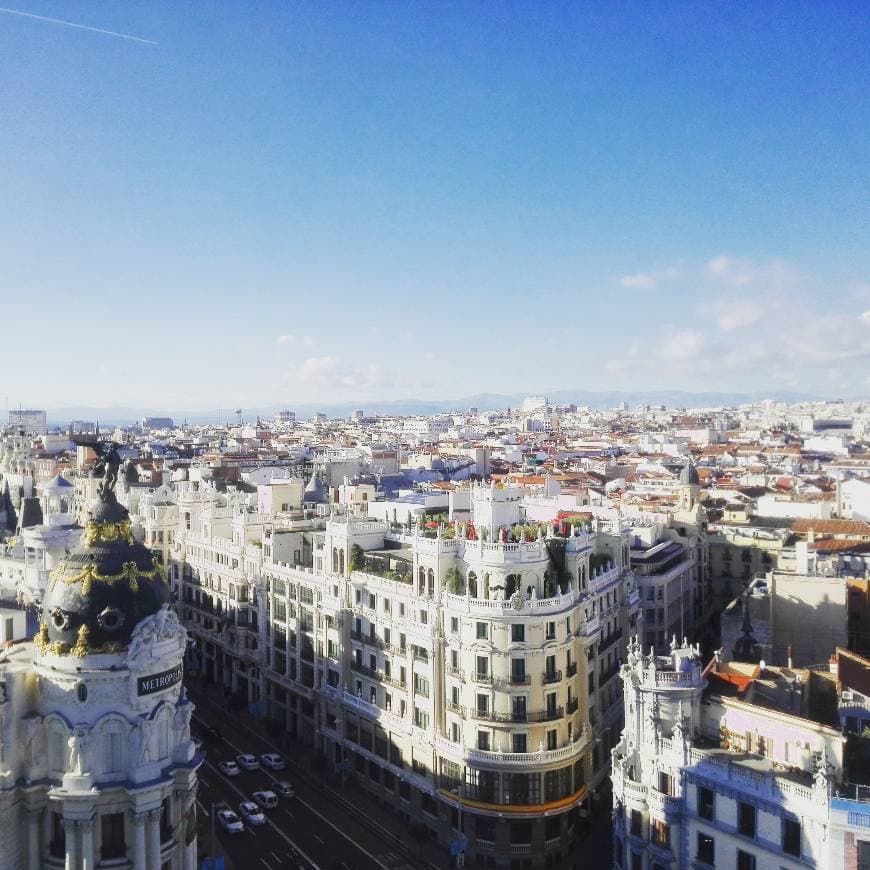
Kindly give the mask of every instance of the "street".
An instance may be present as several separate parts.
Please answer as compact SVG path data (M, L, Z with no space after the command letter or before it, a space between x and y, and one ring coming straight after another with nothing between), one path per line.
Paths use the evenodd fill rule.
M201 854L212 854L210 836L212 804L224 801L236 812L242 799L250 799L254 791L271 788L275 780L286 779L292 783L297 795L293 799L279 798L279 807L264 811L267 824L254 828L246 823L244 832L231 835L215 824L219 855L225 855L236 870L253 867L269 870L297 866L309 870L412 870L422 865L416 862L410 863L394 842L380 836L372 826L344 811L325 790L316 787L299 773L306 765L282 752L287 768L277 773L264 768L251 772L242 770L238 776L228 778L216 767L221 760L234 760L238 754L249 752L257 755L280 750L265 738L236 721L229 723L226 709L207 699L196 697L197 712L194 716L194 731L198 722L218 727L224 737L221 741L205 745L206 760L200 769L199 811L205 818L200 826Z

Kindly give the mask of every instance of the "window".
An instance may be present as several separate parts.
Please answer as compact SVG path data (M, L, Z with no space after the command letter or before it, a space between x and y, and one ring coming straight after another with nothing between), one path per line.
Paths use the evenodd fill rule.
M701 832L697 833L697 850L696 859L700 862L715 866L715 843L713 838Z
M670 833L668 823L658 819L650 819L651 835L651 839L658 846L666 848L670 848Z
M512 736L512 753L527 753L527 735L514 733Z
M488 627L487 623L483 622L476 622L476 639L487 639L488 635Z
M555 639L556 635L556 626L554 621L546 622L546 639L551 640Z
M490 750L490 735L488 731L479 730L477 733L477 745L479 750L488 751Z
M414 723L417 728L424 729L428 729L429 723L429 714L416 706L414 708Z
M784 818L782 825L782 848L785 853L799 857L801 854L801 826L799 821L792 819Z
M488 658L485 656L476 656L476 672L478 676L478 679L482 677L486 677L488 673Z
M65 831L62 814L55 812L51 812L51 839L49 845L49 852L54 857L64 858L66 854Z
M489 696L485 694L477 694L476 699L476 708L479 715L484 716L488 715L489 703Z
M553 751L557 748L557 729L550 729L546 731L547 741L547 750Z
M738 832L742 835L753 838L756 836L756 806L739 801L738 806Z
M643 870L643 857L641 853L631 852L631 870Z
M697 791L697 811L699 816L704 819L711 821L715 821L715 794L713 790L702 786L698 786Z
M671 774L661 771L660 770L659 775L658 791L669 796L673 796L673 780Z
M455 634L459 634L459 619L456 617L451 617L450 627L451 633Z
M756 856L738 849L737 858L736 870L756 870Z
M642 836L642 815L640 810L631 810L630 823L630 832L632 836Z
M525 625L520 623L511 625L511 638L512 642L525 642Z
M414 675L414 690L415 694L429 698L429 681L424 677L416 673Z

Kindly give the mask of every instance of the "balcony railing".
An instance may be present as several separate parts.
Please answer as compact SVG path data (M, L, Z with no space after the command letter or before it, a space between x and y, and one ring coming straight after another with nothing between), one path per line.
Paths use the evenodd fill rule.
M465 680L465 675L463 670L458 667L448 666L446 669L448 674L457 678L464 683Z
M446 707L448 711L456 713L465 718L466 712L466 708L462 705L451 702L447 702Z
M379 676L377 671L369 667L355 661L351 661L351 669L354 671L377 680Z
M531 682L530 674L510 674L508 681L511 686L528 686Z
M542 678L544 684L549 684L561 682L562 678L562 670L557 670L555 671L544 671Z
M514 710L510 712L498 712L487 709L473 708L471 717L478 720L507 723L520 722L542 722L555 720L564 717L564 707L559 707L542 711L528 711Z
M492 683L492 675L488 673L478 672L472 672L472 681L474 682L490 684Z
M599 653L605 650L622 637L622 630L619 629L600 642L599 649Z
M567 665L566 672L566 677L569 678L576 676L578 667L576 662L572 662Z
M579 699L575 698L568 701L566 705L566 712L569 716L574 713L578 710L579 704Z

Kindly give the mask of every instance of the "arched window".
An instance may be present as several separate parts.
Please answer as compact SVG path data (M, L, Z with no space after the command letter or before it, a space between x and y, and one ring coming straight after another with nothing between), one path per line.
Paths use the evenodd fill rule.
M334 573L338 571L338 550L334 547L332 551L332 562L331 569Z
M479 598L477 576L474 571L469 571L467 578L468 595L473 598Z
M421 566L418 571L418 595L425 595L426 583L426 572L425 568Z
M434 570L430 568L427 573L428 585L428 593L430 597L434 597L435 591L435 583Z
M507 574L506 580L505 593L505 598L507 599L520 589L520 584L521 578L519 574Z
M344 576L345 570L345 552L342 548L339 552L339 573Z

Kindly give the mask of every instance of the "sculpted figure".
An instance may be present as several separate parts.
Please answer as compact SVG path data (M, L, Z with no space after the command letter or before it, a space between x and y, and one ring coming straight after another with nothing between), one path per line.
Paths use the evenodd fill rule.
M88 772L87 756L87 744L85 732L82 728L76 728L68 740L68 745L70 752L70 771L76 774L82 775Z

